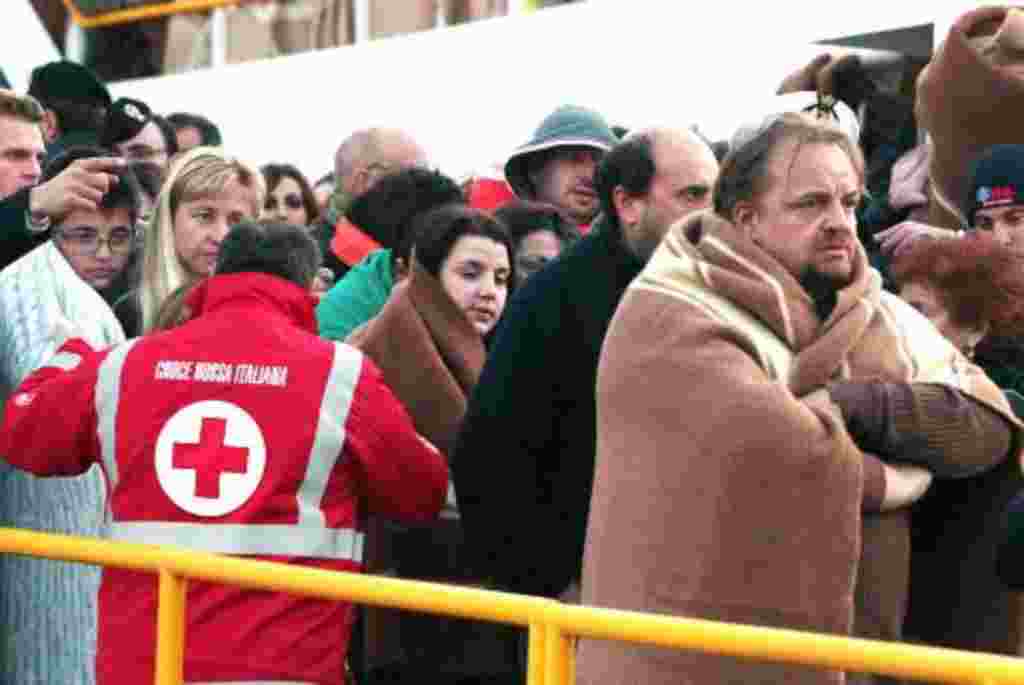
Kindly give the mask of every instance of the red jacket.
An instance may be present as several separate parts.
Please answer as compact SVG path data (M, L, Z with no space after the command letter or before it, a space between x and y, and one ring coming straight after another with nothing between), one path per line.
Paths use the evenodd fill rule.
M80 339L67 342L52 361L28 377L8 401L0 434L0 452L14 465L42 476L79 474L99 461L109 484L110 538L137 542L183 545L195 549L355 572L361 568L363 536L359 523L368 511L405 520L433 519L443 506L448 480L444 459L420 440L408 415L384 383L376 366L352 347L317 339L312 299L297 286L263 274L236 274L209 278L189 300L197 317L180 327L95 353ZM341 683L351 618L350 605L192 581L188 588L185 681L279 681L336 685ZM99 594L98 685L152 682L155 645L156 575L106 568Z

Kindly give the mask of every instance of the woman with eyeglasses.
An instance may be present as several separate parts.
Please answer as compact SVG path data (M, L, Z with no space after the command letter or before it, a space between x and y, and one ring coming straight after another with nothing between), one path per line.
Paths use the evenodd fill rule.
M51 238L0 271L0 402L32 371L50 362L57 348L69 337L82 337L95 347L105 347L125 341L124 331L104 298L127 267L134 246L139 193L135 174L127 166L108 176L106 192L96 191L94 203L82 198L66 213L52 218ZM92 682L96 631L96 595L99 585L98 568L10 556L0 566L0 635L5 635L3 682ZM104 517L104 485L98 468L76 477L42 480L13 470L0 458L0 525L92 537L101 534ZM104 157L110 154L98 148L71 148L48 165L42 181L50 181L77 161Z
M198 282L211 274L215 266L221 242L232 226L244 220L257 220L263 207L265 190L262 176L251 167L225 154L220 148L198 147L181 154L172 161L158 200L156 209L144 235L140 282L136 290L127 294L116 303L115 311L129 336L137 336L152 330L157 314L166 298L184 284Z
M318 217L318 208L316 198L308 181L300 171L291 164L266 164L261 169L267 190L264 206L264 218L299 226L311 226Z

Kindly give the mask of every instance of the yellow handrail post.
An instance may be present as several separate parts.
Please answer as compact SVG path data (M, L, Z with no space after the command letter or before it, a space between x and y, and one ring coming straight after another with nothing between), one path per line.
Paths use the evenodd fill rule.
M15 554L121 568L160 575L155 685L182 685L187 579L338 601L353 602L521 626L529 629L528 685L574 685L576 643L579 639L606 640L715 654L721 657L804 665L841 671L870 672L923 682L951 685L1024 685L1024 658L861 639L802 631L564 604L552 600L470 588L305 567L204 553L173 547L75 537L0 527L0 554Z
M575 636L569 636L569 646L567 670L567 683L570 685L574 685L576 681L576 661L579 639Z
M566 634L562 627L550 621L546 626L545 671L544 685L574 685L570 680L570 664L572 648L572 636ZM558 610L558 604L550 610L552 614Z
M185 612L187 579L173 574L162 568L159 573L159 595L157 625L157 644L155 685L183 685L184 642L185 638Z
M544 685L544 672L546 661L546 624L531 621L528 630L527 677L527 685Z

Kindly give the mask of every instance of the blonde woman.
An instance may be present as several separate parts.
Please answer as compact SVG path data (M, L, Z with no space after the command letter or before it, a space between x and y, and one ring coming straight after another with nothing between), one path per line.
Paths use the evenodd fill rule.
M210 275L214 269L221 242L233 225L247 219L256 219L262 210L265 194L265 185L261 175L253 168L223 153L219 148L197 147L173 159L157 202L157 208L144 240L140 283L137 289L129 293L115 305L115 310L129 338L153 330L157 315L165 299L182 286L197 282Z

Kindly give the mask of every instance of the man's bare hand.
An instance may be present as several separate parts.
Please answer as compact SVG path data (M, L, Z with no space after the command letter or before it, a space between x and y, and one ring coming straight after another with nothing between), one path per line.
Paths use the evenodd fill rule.
M874 240L879 243L882 254L894 259L899 257L911 248L920 239L947 239L956 237L956 233L947 229L912 221L905 221L874 235Z
M921 498L927 491L934 477L931 472L921 467L904 464L883 464L885 475L885 494L881 509L887 511L903 508L911 505Z
M77 160L55 178L32 189L30 193L30 213L34 216L45 216L56 221L74 210L95 211L99 206L103 197L117 181L116 172L125 166L124 159L109 157Z

